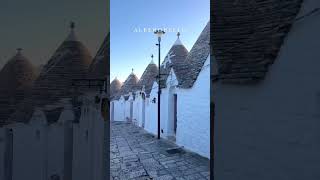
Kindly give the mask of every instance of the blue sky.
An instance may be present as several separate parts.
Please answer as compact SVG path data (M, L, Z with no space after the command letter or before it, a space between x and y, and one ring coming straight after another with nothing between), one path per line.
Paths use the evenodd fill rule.
M157 43L157 39L153 32L144 32L144 28L171 28L173 32L168 32L163 36L161 44L161 62L177 38L176 34L177 29L180 29L181 34L180 38L182 42L186 47L190 52L190 50L208 21L210 16L210 0L163 0L159 1L153 0L111 0L110 5L111 9L110 16L111 54L110 69L111 81L116 77L123 82L131 72L132 67L134 69L134 73L139 77L141 76L144 70L151 60L151 53L155 56L154 61L158 62L158 53L156 43Z

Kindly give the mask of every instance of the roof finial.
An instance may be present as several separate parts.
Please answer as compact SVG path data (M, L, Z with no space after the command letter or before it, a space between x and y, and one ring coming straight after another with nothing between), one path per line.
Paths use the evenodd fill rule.
M22 53L20 52L24 49L20 48L17 48L17 53Z
M177 34L177 39L174 44L175 45L182 45L182 43L180 39L180 35L181 35L179 31Z
M132 75L134 71L134 70L132 67Z
M152 53L151 58L152 58L150 64L154 64L153 57L154 57Z
M75 24L72 20L70 23L70 27L72 31L75 27Z

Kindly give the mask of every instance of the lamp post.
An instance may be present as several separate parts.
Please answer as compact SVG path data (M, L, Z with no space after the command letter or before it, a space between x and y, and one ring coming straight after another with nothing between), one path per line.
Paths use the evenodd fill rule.
M160 61L161 57L160 55L161 43L160 45L161 41L161 36L165 34L165 32L161 30L157 30L153 33L157 35L158 39L158 44L156 44L158 47L158 139L160 139L160 112L161 114L160 109L160 96L161 92L160 81Z

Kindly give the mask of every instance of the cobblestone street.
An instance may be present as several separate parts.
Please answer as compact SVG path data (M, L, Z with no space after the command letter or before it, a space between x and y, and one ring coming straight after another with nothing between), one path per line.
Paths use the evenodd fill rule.
M119 180L127 180L131 179L146 180L150 179L161 180L166 180L195 179L200 180L205 179L209 179L209 160L198 155L179 148L173 143L163 139L159 140L155 137L147 132L143 129L126 122L112 122L111 125L110 154L111 162L110 171L111 175L110 179Z

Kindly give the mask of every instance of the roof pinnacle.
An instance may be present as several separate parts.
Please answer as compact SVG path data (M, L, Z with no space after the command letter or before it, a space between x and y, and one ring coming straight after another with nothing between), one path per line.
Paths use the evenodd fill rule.
M182 43L180 39L180 37L181 33L179 31L177 34L177 39L174 44L175 45L182 45Z
M67 41L78 41L76 36L75 33L74 28L75 30L75 24L72 20L70 23L70 32L66 40Z
M70 28L73 30L75 28L75 24L72 20L70 23Z
M151 57L151 61L150 64L154 64L153 57L154 57L152 53Z
M20 48L15 49L17 50L17 53L22 53L20 52L24 49Z

